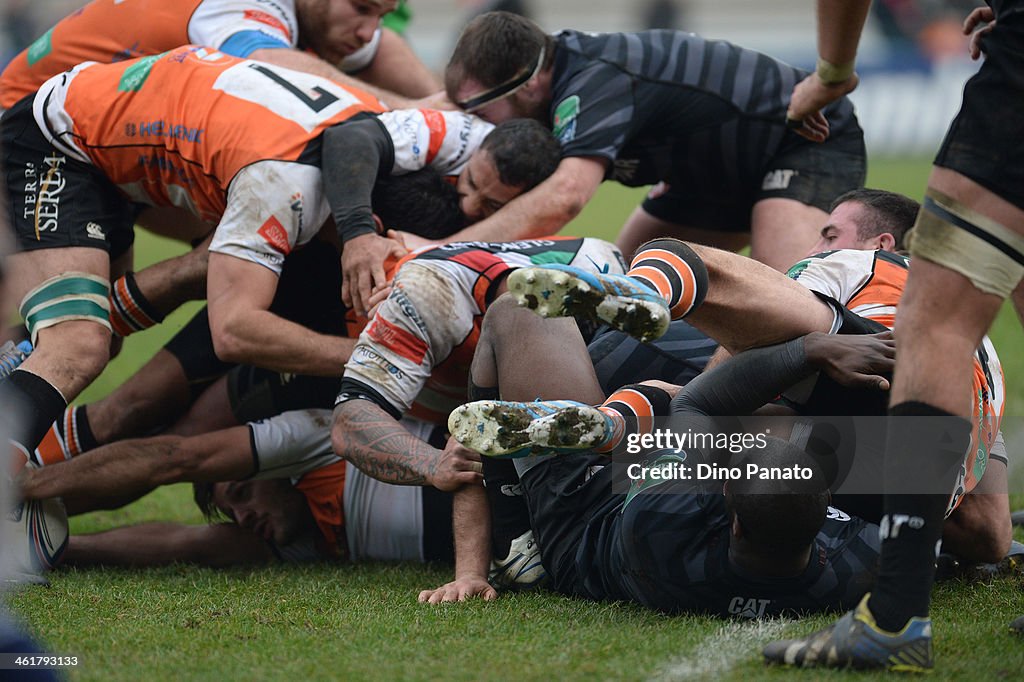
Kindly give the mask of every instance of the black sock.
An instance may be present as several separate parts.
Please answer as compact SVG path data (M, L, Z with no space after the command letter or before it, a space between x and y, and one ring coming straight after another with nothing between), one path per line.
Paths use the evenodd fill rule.
M7 426L9 438L19 444L28 453L33 452L54 421L61 416L67 404L60 392L43 378L22 369L16 369L0 385L0 404L5 416L10 422Z
M945 514L958 470L970 445L971 425L969 421L924 403L909 401L893 406L889 411L884 473L885 481L884 515L882 521L882 555L879 576L868 604L879 626L891 632L900 631L911 617L926 617L928 613L937 546L941 538Z

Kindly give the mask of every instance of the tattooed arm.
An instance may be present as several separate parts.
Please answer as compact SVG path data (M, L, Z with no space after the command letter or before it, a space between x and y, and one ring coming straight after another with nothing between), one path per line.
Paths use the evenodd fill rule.
M431 485L443 491L452 491L465 484L480 484L482 480L479 456L450 439L444 450L436 449L408 432L386 411L369 399L352 399L339 404L335 411L332 432L332 444L336 453L351 462L366 474L386 483L406 485Z

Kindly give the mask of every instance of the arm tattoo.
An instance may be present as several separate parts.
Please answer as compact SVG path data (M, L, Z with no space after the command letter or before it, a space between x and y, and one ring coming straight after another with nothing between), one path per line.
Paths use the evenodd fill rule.
M367 475L387 483L407 485L429 485L437 469L441 453L437 450L408 432L379 406L367 400L357 399L340 404L334 426L333 441L336 453L351 462Z

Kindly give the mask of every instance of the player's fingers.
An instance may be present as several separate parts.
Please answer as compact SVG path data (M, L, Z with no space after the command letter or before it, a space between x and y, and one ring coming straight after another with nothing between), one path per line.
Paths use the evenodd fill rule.
M362 270L356 274L357 284L352 293L354 306L358 314L365 315L367 309L366 302L369 298L373 289L372 273Z
M433 594L434 590L422 590L419 594L417 600L419 603L423 603L427 602L432 594Z
M349 275L343 271L343 279L341 293L343 304L348 308L353 308L353 303L351 293L351 279Z
M477 485L482 484L483 480L482 469L482 465L478 464L476 465L481 467L481 471L465 471L459 472L453 475L453 480L460 485Z

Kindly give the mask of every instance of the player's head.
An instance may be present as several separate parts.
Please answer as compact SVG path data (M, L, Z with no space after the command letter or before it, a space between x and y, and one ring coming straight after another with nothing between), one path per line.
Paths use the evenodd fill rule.
M546 122L550 97L549 72L554 56L554 40L537 25L524 17L506 12L489 12L479 16L469 23L462 32L446 68L445 85L448 98L464 109L494 123L520 117L532 118Z
M499 124L486 137L477 151L473 153L458 179L457 186L462 211L470 222L481 220L491 215L509 201L539 184L550 176L558 166L561 156L560 146L549 130L536 121L528 119L512 119Z
M377 181L371 198L372 210L386 230L397 230L412 233L427 239L438 240L448 237L462 229L466 223L466 219L460 207L460 199L456 187L435 169L429 166L408 174L388 176Z
M813 254L831 250L842 249L903 251L905 234L913 227L920 206L918 202L903 195L889 191L863 188L850 191L838 197L831 206L828 223L822 228L819 240L809 253Z
M296 0L295 5L299 31L299 44L310 49L330 64L336 65L371 41L383 15L395 9L398 0Z
M748 463L755 463L769 472L783 472L797 466L813 472L809 480L764 479L754 476L729 481L725 489L726 502L732 514L732 548L742 552L755 566L760 562L772 562L798 556L808 551L814 538L822 527L830 497L825 480L811 458L806 453L785 441L767 437L765 448L753 447L732 462L746 474Z
M305 496L293 487L289 479L263 479L255 480L208 483L197 483L193 485L195 501L208 520L212 521L222 515L265 540L279 546L288 545L315 527Z

